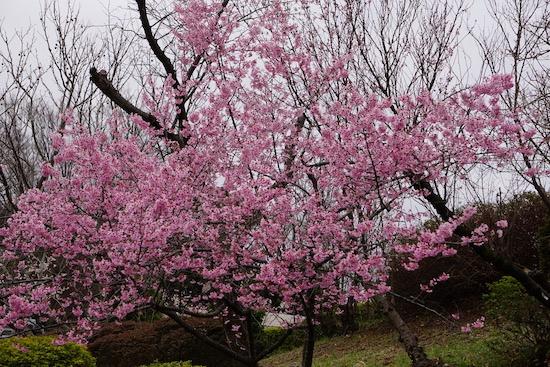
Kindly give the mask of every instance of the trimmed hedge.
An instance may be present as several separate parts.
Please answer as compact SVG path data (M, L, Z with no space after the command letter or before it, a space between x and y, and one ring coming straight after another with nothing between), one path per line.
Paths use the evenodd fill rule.
M225 354L204 344L191 335L185 332L179 325L168 319L160 319L147 322L125 321L121 323L110 323L103 325L90 342L88 348L96 359L98 367L133 367L145 365L152 363L176 361L192 361L195 365L234 367L242 367L240 363L229 360ZM188 318L188 322L216 341L224 341L225 337L220 320Z
M17 337L0 340L0 366L5 367L25 367L29 366L38 367L92 367L96 366L95 360L85 347L73 343L69 343L62 345L54 345L53 342L55 338L51 336L31 336L29 337Z

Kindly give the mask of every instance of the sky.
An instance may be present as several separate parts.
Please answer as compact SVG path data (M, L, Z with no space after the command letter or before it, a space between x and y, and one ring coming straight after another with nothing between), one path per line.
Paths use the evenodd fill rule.
M5 29L11 31L22 28L26 28L29 25L34 25L38 23L41 6L45 2L42 0L0 0L0 21ZM105 24L108 19L107 15L110 9L118 11L127 9L129 0L72 0L80 8L82 17L89 25L98 25ZM70 0L58 0L57 2L61 8L66 8Z
M13 41L8 46L15 55L19 52L19 44L14 36L16 32L27 30L30 26L37 38L43 37L39 19L44 4L54 2L59 6L60 12L64 13L71 3L80 10L79 17L81 23L96 28L99 32L103 31L102 26L109 24L120 24L120 20L132 19L133 22L138 22L135 10L129 10L135 7L135 0L0 0L0 27ZM463 82L467 83L478 78L481 64L475 41L470 37L464 37L461 42L461 46L466 52L457 54L455 61ZM485 5L488 0L465 0L469 8L466 27L469 28L474 26L486 29L488 16ZM36 57L32 62L39 62L44 58L49 57L45 43L38 38L34 44L34 53ZM0 85L3 85L4 73L0 69ZM149 0L150 4L162 2L166 0ZM0 51L4 52L6 45L0 42ZM97 66L101 68L101 61ZM436 2L442 0L430 0ZM459 2L460 0L450 0Z
M108 24L120 24L120 19L136 21L136 13L129 9L135 7L135 0L0 0L0 28L11 37L18 31L22 31L31 27L40 38L42 32L39 21L41 10L45 3L56 2L63 14L71 2L80 10L79 18L82 24L96 27L101 33L101 27ZM456 70L464 70L461 76L463 81L468 82L471 77L473 81L478 78L481 65L481 60L475 41L470 37L463 37L460 46L464 52L454 61L460 64ZM469 8L467 19L462 31L463 35L467 28L490 29L491 26L486 6L488 0L464 0ZM43 42L35 42L35 50L39 60L42 55L47 55L47 50ZM14 41L11 47L16 47L18 42ZM152 3L164 0L148 0ZM0 43L0 51L3 50L4 45ZM3 75L0 69L0 83ZM451 4L455 1L459 2L460 0L451 0ZM436 2L442 0L430 0Z
M134 16L134 12L128 10L135 0L0 0L0 27L9 40L8 47L13 55L17 55L20 50L20 44L15 34L20 32L25 34L25 40L29 42L32 38L28 36L26 31L30 29L30 34L35 36L33 57L29 60L35 67L44 58L50 60L46 44L40 39L44 37L40 22L40 15L45 4L56 3L61 14L65 15L71 3L74 8L79 10L79 22L84 25L91 26L101 32L106 24L119 24L118 20L127 19ZM4 85L7 74L0 68L0 85ZM48 81L53 77L51 73L42 76L42 80ZM5 42L0 42L0 50L3 54L6 50ZM55 32L51 28L48 32ZM57 39L53 35L51 39Z
M38 27L40 10L45 1L51 2L52 0L0 0L0 24L4 30L11 34L17 31L28 28L29 26ZM74 3L80 10L80 17L84 24L95 26L99 26L107 24L109 20L108 14L115 14L120 17L124 18L130 15L129 6L133 4L134 0L53 0L58 4L62 10L68 6L69 2ZM485 4L488 0L466 0L469 6L468 26L476 25L486 29L487 14ZM466 40L467 44L473 40Z
M30 24L37 24L41 7L45 0L0 0L0 21L5 29L10 30L14 30L27 27ZM91 25L101 25L107 22L109 10L122 14L132 1L130 0L72 0L81 10L81 16ZM485 8L484 4L486 0L475 0L470 2L470 15L472 21L479 21L483 22L485 18ZM70 0L56 0L61 7L66 7Z
M43 37L39 20L42 6L46 3L56 2L63 14L71 2L80 10L79 18L82 24L96 27L101 32L101 27L108 24L120 24L120 19L137 21L135 12L129 9L135 7L135 0L0 0L0 27L11 38L16 32L27 30L30 26L38 37ZM459 54L455 61L458 70L463 70L461 78L466 84L479 77L481 63L480 55L475 42L472 37L463 37L460 46L465 52ZM466 28L490 29L489 18L486 7L487 0L465 0L469 9L465 27L462 31L464 35ZM42 55L48 55L45 43L39 41L34 43L37 60L42 59ZM14 49L19 43L14 39L10 48L17 53ZM4 51L5 45L0 42L0 51ZM3 74L0 69L0 85L2 81ZM162 0L149 0L151 4ZM430 0L436 2L442 0ZM452 2L462 0L450 0Z

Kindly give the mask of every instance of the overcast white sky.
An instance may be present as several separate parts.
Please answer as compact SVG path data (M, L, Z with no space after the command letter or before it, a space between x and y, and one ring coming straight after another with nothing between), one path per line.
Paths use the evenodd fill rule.
M41 7L44 1L40 0L0 0L0 20L3 24L4 28L9 31L27 27L30 24L37 24ZM81 10L81 18L94 25L106 23L109 10L119 11L128 7L129 0L72 0ZM57 0L58 4L65 8L69 2L68 0Z
M71 3L80 10L79 18L81 23L91 26L97 26L99 32L103 31L100 27L110 24L120 24L120 20L132 20L138 22L136 13L130 9L135 7L135 0L0 0L0 27L13 40L8 47L15 53L19 52L17 38L13 36L17 31L21 31L32 27L38 39L34 44L34 54L37 56L30 61L34 63L41 63L42 55L49 55L45 43L40 41L42 31L39 20L41 11L45 3L56 2L63 14ZM456 69L463 83L468 84L478 80L482 63L476 44L472 37L463 37L460 47L463 52L458 53L454 61ZM464 35L466 28L477 27L481 29L491 28L490 24L485 23L490 20L486 7L487 0L465 0L469 6L468 16L462 32ZM104 60L98 60L95 66L101 69L107 69L108 65L103 64ZM165 3L169 0L149 0L150 4ZM0 85L3 84L5 73L0 68ZM42 77L43 81L53 76L48 74ZM0 42L0 52L6 46ZM436 3L442 0L428 0Z
M62 9L67 7L70 2L74 3L80 10L80 18L85 24L99 26L104 25L108 23L108 14L123 18L130 17L129 6L134 4L134 0L54 0ZM0 25L9 35L13 35L16 31L25 29L31 26L38 26L40 10L43 5L45 0L0 0ZM485 5L487 0L467 0L469 3L469 14L467 22L469 27L476 25L478 27L487 29L488 25L484 23L489 19ZM471 46L475 46L472 40L465 39L466 48L470 48L468 43L472 42ZM470 54L470 59L475 59L479 56ZM110 20L116 23L115 19ZM436 2L441 0L431 0Z
M3 22L4 29L13 30L23 28L30 24L37 24L41 5L45 0L0 0L0 22ZM107 13L114 11L121 15L121 10L127 9L129 4L134 0L74 0L72 1L80 7L82 18L87 20L92 25L104 24L107 20ZM485 8L484 4L486 0L471 0L470 12L471 21L480 21L482 24L485 18ZM57 0L57 3L63 7L70 1L68 0ZM440 0L432 0L436 2Z

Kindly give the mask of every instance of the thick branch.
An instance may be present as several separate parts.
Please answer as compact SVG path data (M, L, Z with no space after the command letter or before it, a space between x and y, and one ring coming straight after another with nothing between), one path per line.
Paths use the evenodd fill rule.
M2 167L0 165L0 179L4 188L6 199L9 206L8 210L13 213L16 209L16 206L13 200L9 184L7 178L4 174Z
M17 285L26 284L43 284L51 282L54 278L43 278L39 279L27 279L8 281L0 282L0 289Z
M550 199L549 199L547 194L543 187L539 184L539 182L535 176L533 176L530 181L533 186L539 195L547 209L550 210ZM522 154L523 159L528 169L532 169L533 167L531 163L531 162L526 154Z
M186 73L186 76L188 80L190 79L197 67L198 67L204 56L204 53L201 53L197 55L196 56ZM229 3L229 0L223 0L221 6L220 10L216 13L218 18L222 15ZM140 0L135 0L138 1Z
M148 123L151 128L162 132L161 135L162 136L169 140L177 143L180 148L186 147L189 138L170 132L163 128L157 119L153 115L142 110L137 107L121 95L121 93L116 89L108 78L106 72L98 72L96 68L92 67L90 70L91 80L102 92L107 97L114 103L128 114L134 114L140 116L144 121Z
M142 27L144 31L146 39L151 49L156 57L161 63L166 71L167 75L171 76L174 82L176 88L179 84L176 71L174 65L159 45L157 40L154 35L147 15L146 4L146 0L136 0L136 2Z
M290 182L291 184L294 174L293 166L297 155L296 148L296 141L304 126L307 118L304 112L296 120L294 125L295 129L294 134L290 137L291 141L285 146L284 151L284 168L286 180L274 183L274 187L286 187ZM316 180L315 176L311 174L310 179L316 186Z
M499 272L512 276L522 284L530 295L534 297L542 303L545 307L550 308L550 293L544 288L521 267L509 260L497 254L487 246L482 246L471 244L469 248L484 260L492 264ZM423 179L416 180L412 179L414 188L422 192L424 196L443 220L448 221L456 214L447 207L445 200L435 192L432 186L427 180ZM468 237L472 233L463 225L459 225L454 232L457 236L464 237Z
M206 344L226 354L231 358L243 363L246 365L250 364L252 361L247 358L240 355L224 345L215 341L202 333L187 323L181 318L179 314L175 312L168 308L159 305L155 305L154 308L158 311L166 315L176 322L180 326L187 332L194 336Z
M176 121L181 124L183 121L187 120L187 110L185 105L186 101L190 99L194 91L190 91L182 100L178 106L179 112L176 117ZM192 63L185 74L185 81L190 80L193 75L195 71L199 66L203 60L205 52L202 52L196 55ZM225 10L228 5L229 0L223 0L220 10L217 13L217 17L219 18Z
M213 311L209 312L197 312L186 309L175 308L171 307L164 307L164 309L178 313L182 313L186 315L198 318L210 318L217 317L223 310L224 308L222 305Z
M404 346L408 355L410 358L414 367L436 367L441 365L436 361L430 360L427 356L424 350L420 345L417 337L405 322L390 301L383 295L375 296L375 300L382 306L383 311L399 334L399 340Z

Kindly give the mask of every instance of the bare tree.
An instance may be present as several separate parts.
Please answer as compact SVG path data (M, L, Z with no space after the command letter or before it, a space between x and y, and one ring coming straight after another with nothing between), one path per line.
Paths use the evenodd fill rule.
M97 91L86 72L92 65L103 64L109 65L112 73L111 79L120 88L130 82L133 65L128 59L133 44L127 34L113 25L105 25L106 31L99 34L98 30L85 26L74 3L69 2L66 11L61 11L57 1L45 2L41 12L39 33L29 29L11 34L0 26L0 61L2 66L0 92L0 185L1 189L0 202L4 219L16 209L17 197L25 191L38 185L43 181L41 170L43 164L52 160L55 153L52 149L50 139L52 133L64 131L64 122L60 116L68 111L92 130L105 128L105 118L113 111L113 106L107 98Z

